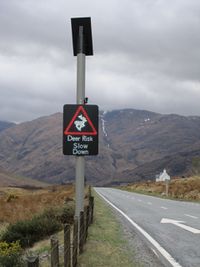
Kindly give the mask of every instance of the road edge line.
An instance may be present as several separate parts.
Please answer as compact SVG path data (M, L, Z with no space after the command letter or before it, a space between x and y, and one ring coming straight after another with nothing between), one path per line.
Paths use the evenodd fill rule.
M105 201L115 209L127 219L142 235L154 246L167 261L174 267L182 267L168 252L152 237L141 227L130 218L121 210L112 203L105 197L95 189L94 189L98 195L102 197Z

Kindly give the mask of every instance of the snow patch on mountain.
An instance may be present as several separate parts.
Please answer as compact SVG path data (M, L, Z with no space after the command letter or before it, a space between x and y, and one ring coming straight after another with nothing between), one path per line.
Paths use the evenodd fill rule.
M106 137L108 136L105 125L106 121L105 121L104 117L107 112L108 111L104 111L102 117L101 116L102 128L105 138Z

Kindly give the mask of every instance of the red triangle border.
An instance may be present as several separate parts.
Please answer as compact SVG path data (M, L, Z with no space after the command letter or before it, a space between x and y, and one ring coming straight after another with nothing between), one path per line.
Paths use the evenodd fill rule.
M84 106L79 106L72 119L67 127L64 132L64 135L74 135L78 136L89 135L97 135L97 132L94 126L87 113L83 107ZM69 131L72 125L80 112L84 113L83 114L86 118L89 124L92 129L92 132L71 132Z

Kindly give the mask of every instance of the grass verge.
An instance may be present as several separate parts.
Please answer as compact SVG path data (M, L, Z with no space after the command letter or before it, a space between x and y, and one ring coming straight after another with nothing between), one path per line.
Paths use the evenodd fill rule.
M111 210L95 192L95 200L94 223L89 228L89 235L84 249L84 253L79 257L78 267L115 267L127 266L125 267L137 267L142 266L134 262L134 257L128 248L128 244L123 235L123 231L120 225L116 220L114 215Z
M166 187L165 182L161 182L149 181L131 184L124 186L118 187L119 189L127 191L132 192L149 195L159 197L171 199L176 200L191 201L200 202L200 176L193 176L193 177L177 179L172 179L169 184L169 189L168 196L165 195L165 189Z

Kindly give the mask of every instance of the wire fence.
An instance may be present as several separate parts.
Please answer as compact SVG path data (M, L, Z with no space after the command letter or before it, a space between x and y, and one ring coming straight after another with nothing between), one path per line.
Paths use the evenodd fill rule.
M93 222L94 198L95 197L89 196L89 203L80 214L80 216L75 217L73 224L65 224L63 228L63 240L59 242L58 237L55 235L51 237L50 242L51 248L49 253L45 253L38 255L27 256L26 260L27 264L27 267L62 267L60 266L69 267L76 267L78 262L78 257L83 251L84 245L86 242L88 234L88 228Z

